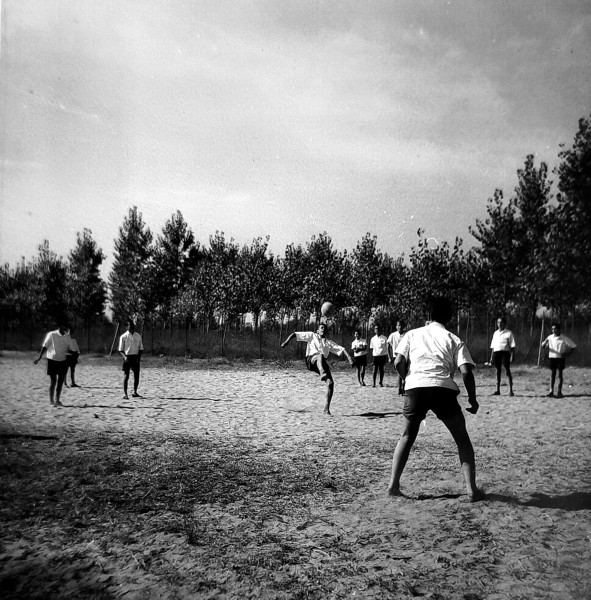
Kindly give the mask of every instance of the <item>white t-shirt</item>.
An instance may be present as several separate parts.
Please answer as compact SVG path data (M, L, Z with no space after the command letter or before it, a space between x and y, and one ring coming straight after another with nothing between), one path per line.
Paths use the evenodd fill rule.
M308 331L309 332L295 332L297 342L307 342L306 356L313 356L316 354L321 353L326 358L328 358L330 352L340 356L343 352L344 348L332 341L325 338L322 338L316 333Z
M142 339L139 333L135 332L132 334L128 331L120 336L119 345L119 352L123 351L127 355L138 355L140 351L143 351L143 346Z
M69 333L60 334L59 330L48 332L41 347L47 348L47 359L60 362L65 361L71 339Z
M453 380L454 372L463 364L474 364L469 352L462 340L450 332L441 323L433 322L425 326L411 330L405 334L396 349L396 353L404 356L409 365L409 369L405 382L405 390L422 387L442 387L454 390L460 390Z
M494 332L490 347L494 352L506 352L511 351L511 349L515 348L515 341L512 333L509 329L504 329L500 332L498 329Z
M373 356L377 356L388 355L387 344L387 338L383 335L374 335L370 342L370 347L372 351Z
M549 353L549 358L562 358L566 354L568 350L576 348L576 344L571 339L566 336L562 335L551 334L544 340L543 345L548 345Z
M70 341L69 350L72 352L80 354L80 350L76 340L73 338L71 338Z
M354 339L351 345L351 348L354 353L354 356L360 356L367 355L367 342L363 339Z
M387 341L394 351L401 340L404 334L401 333L397 331L391 333Z

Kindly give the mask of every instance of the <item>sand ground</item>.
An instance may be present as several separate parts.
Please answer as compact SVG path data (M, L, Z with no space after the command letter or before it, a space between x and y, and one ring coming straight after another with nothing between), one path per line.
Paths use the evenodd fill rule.
M341 539L357 539L356 556L370 569L413 569L417 574L446 569L460 587L456 598L591 598L591 368L570 368L565 371L565 399L547 399L548 370L515 366L515 397L493 395L493 372L481 367L476 374L481 409L477 416L466 415L477 458L479 484L488 496L484 503L468 504L450 435L431 414L424 423L402 483L408 498L388 499L384 493L389 476L390 454L380 454L353 502L345 506L330 506L320 520L305 529L310 538L337 531ZM396 393L396 378L389 366L384 388L377 388L359 386L353 371L340 364L334 371L336 383L332 417L322 416L323 390L317 379L299 363L279 364L256 362L245 364L148 358L144 361L139 399L123 400L120 361L113 358L83 356L76 373L80 387L63 390L63 408L49 407L45 361L33 367L34 353L5 353L0 356L0 438L54 437L72 444L97 436L103 439L121 436L166 435L245 440L254 447L303 447L312 453L332 439L352 443L368 440L393 450L400 431L402 400ZM0 573L23 568L24 562L38 558L32 550L25 552L17 539L6 539L2 545ZM428 451L448 459L442 469L422 468ZM153 597L159 587L148 580L129 597ZM345 588L333 597L372 597L368 591ZM466 526L476 523L487 539L475 539ZM418 586L408 596L436 597ZM395 537L402 529L406 532L403 543ZM176 551L182 551L183 540L179 538Z

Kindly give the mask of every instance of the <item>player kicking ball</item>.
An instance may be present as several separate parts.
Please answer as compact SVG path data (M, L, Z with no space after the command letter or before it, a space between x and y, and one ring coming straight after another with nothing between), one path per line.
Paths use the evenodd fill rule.
M298 342L307 342L306 355L306 365L309 370L315 372L320 376L320 380L326 383L326 402L323 413L327 415L331 415L330 406L334 390L334 383L331 371L327 359L331 352L338 356L344 354L352 366L353 362L351 357L343 347L326 338L327 327L326 323L320 323L316 333L310 331L302 332L294 332L282 343L281 347L285 348L291 341L295 337Z

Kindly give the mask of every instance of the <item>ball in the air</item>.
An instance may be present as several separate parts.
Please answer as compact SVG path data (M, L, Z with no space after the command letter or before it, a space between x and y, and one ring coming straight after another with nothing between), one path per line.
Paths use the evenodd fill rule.
M336 312L336 308L333 304L329 302L325 302L321 307L321 311L322 315L326 317L330 317Z

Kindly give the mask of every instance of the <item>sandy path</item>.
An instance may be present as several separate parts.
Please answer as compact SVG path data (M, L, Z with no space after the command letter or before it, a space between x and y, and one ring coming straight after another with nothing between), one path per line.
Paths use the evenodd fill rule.
M388 500L383 494L389 475L389 456L377 457L367 484L352 504L329 510L300 533L310 539L334 536L355 544L357 558L369 569L396 569L421 573L446 568L465 577L465 585L478 590L478 595L457 598L537 598L568 599L591 593L591 578L587 573L591 558L591 369L566 369L564 400L546 399L548 371L524 367L515 369L516 397L491 396L494 386L492 370L478 370L477 380L481 410L476 417L467 414L468 427L476 449L479 483L488 494L488 501L474 505L467 504L452 442L441 424L430 415L422 428L402 486L414 499ZM236 366L189 363L166 364L166 359L148 358L143 365L140 399L123 400L120 360L84 357L76 373L80 388L63 390L64 409L49 407L45 365L32 366L34 354L5 353L0 359L1 435L68 436L75 438L128 434L234 437L246 438L250 445L301 446L312 453L329 439L373 440L393 449L401 426L401 399L397 396L395 375L388 369L385 388L358 387L354 371L344 367L334 368L336 384L332 418L322 415L323 387L300 363L286 366L259 364ZM432 465L423 460L426 452L432 453Z

